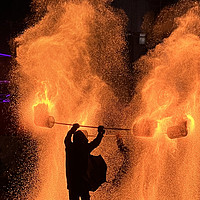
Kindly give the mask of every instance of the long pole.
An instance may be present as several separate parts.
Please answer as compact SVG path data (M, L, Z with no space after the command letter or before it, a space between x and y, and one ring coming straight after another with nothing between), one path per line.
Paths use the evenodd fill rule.
M118 130L125 131L129 131L132 129L120 128L109 128L105 127L104 129L109 130ZM73 124L64 123L60 122L54 122L54 124L66 125L73 126ZM80 125L80 127L93 128L99 128L96 126L92 126L84 125Z

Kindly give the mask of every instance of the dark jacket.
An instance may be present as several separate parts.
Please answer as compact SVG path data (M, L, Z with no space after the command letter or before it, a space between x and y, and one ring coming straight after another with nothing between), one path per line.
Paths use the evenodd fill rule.
M91 142L89 144L87 139L81 131L77 131L72 128L67 134L66 138L65 139L65 143L66 149L65 147L66 153L66 169L67 183L67 187L69 190L73 190L78 192L81 193L85 191L89 191L89 184L87 174L88 162L88 158L90 154L91 151L97 147L100 143L102 139L103 135L102 133L98 133L97 137ZM74 134L74 140L72 143L71 140L72 134Z

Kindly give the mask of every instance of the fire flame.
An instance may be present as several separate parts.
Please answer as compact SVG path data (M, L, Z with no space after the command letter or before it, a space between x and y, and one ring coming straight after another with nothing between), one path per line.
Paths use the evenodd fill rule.
M54 106L55 106L52 100L54 99L52 98L51 97L51 101L48 96L49 96L48 93L47 85L51 85L44 81L41 82L41 87L40 91L39 91L36 93L34 102L35 102L32 107L32 110L34 110L34 106L35 107L39 104L44 104L48 106L48 111L51 112Z
M133 121L132 110L128 110L129 116L121 114L122 110L118 103L119 99L114 95L110 85L114 88L117 95L121 90L113 87L120 87L117 78L127 73L122 56L119 52L123 50L125 41L122 34L124 23L122 19L107 5L107 1L82 1L76 0L49 6L46 15L37 23L28 29L20 36L16 40L19 44L17 51L18 70L20 75L18 79L19 93L18 107L21 124L32 131L33 137L37 137L40 142L39 184L30 194L29 199L41 200L45 199L52 200L68 199L67 194L65 172L65 158L63 141L67 130L64 126L50 129L44 129L33 124L34 108L41 104L47 105L48 109L47 113L54 116L56 120L71 123L78 122L82 124L100 124L103 120L108 124L120 124L122 116L133 124L133 136L141 136L129 141L134 151L131 161L132 166L119 190L111 197L110 190L103 188L101 194L97 193L97 199L131 199L157 200L162 199L191 199L198 200L200 192L199 185L200 176L199 163L200 159L199 138L200 126L198 122L199 118L200 77L199 62L200 42L199 38L200 22L199 6L195 2L196 6L191 9L183 16L175 19L177 26L170 36L138 61L144 65L139 69L149 74L138 84L138 99L134 98L132 104L141 108ZM101 150L107 159L109 179L115 172L117 159L114 155L117 146L115 140L108 138ZM134 107L130 105L127 109ZM113 80L109 80L109 75Z
M122 32L123 28L122 24L123 20L120 23L119 17L109 6L105 6L105 1L92 2L79 0L81 1L73 1L61 2L57 4L51 4L53 1L48 4L47 13L40 21L28 29L15 40L18 44L16 59L19 65L16 71L21 75L17 79L17 84L19 87L18 112L21 124L27 129L31 130L33 137L37 138L39 142L39 165L38 170L40 176L35 178L39 180L39 185L34 187L30 193L29 199L42 200L46 199L53 200L68 199L65 170L65 153L64 140L68 127L59 126L55 126L51 129L44 128L36 125L44 125L44 119L48 114L55 117L56 120L60 122L86 124L96 126L102 124L103 119L107 124L115 122L116 115L120 121L120 115L117 109L117 99L110 87L101 79L105 78L109 82L108 77L117 73L123 74L125 70L120 54L120 50L124 45ZM43 113L37 112L36 124L34 122L34 110L40 110L40 105ZM103 44L99 37L103 37L107 42ZM111 147L104 148L104 153L108 152ZM98 130L91 130L93 136ZM112 70L112 73L108 73L107 69ZM114 33L118 37L113 37ZM112 84L116 83L115 79Z
M138 105L141 105L139 114L134 121L133 126L133 134L141 136L140 143L144 148L140 151L136 149L141 147L135 142L136 152L140 154L141 161L137 163L137 166L133 168L133 176L132 181L133 185L137 181L136 185L131 188L133 199L149 199L153 200L164 199L199 199L199 155L200 151L199 144L199 83L199 62L200 42L199 38L200 18L199 6L196 2L193 8L189 9L183 16L175 19L177 26L168 38L164 39L163 43L156 46L154 50L149 51L147 55L141 58L139 62L143 63L144 70L148 69L149 73L138 85L138 92L140 93Z

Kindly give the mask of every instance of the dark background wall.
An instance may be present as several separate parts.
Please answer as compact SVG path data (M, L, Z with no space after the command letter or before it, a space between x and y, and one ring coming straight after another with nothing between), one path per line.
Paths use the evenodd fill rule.
M129 49L129 58L131 66L133 62L137 60L140 56L146 53L149 47L145 44L139 44L140 34L144 32L143 31L141 27L144 19L145 14L150 13L153 15L154 19L155 19L163 8L170 5L178 2L178 0L115 0L111 3L114 7L123 9L128 17L129 20L127 26L127 41Z
M177 0L114 0L112 3L113 6L123 9L127 15L129 19L129 21L127 29L128 32L140 32L141 30L141 25L143 20L143 16L148 12L152 11L153 12L157 15L163 7L177 2Z

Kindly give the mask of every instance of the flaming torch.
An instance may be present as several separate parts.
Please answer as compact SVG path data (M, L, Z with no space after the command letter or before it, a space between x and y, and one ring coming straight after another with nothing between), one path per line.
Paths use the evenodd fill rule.
M56 124L60 125L73 126L73 123L70 123L56 122L54 117L49 115L48 109L48 105L43 103L34 107L34 122L36 126L51 128ZM144 120L144 119L140 121L140 124L134 124L133 129L127 128L106 127L103 129L110 130L128 131L132 131L135 137L151 137L155 136L153 134L156 128L157 128L157 124L155 121L151 120ZM167 129L167 134L170 139L174 139L187 136L188 134L187 125L187 121L183 121L176 126L172 126ZM80 127L91 128L98 128L98 126L82 125L80 125Z
M52 128L55 124L70 126L74 126L73 125L72 123L68 123L56 122L54 117L53 116L49 116L48 107L48 105L43 103L44 104L38 104L38 105L34 107L34 121L35 125L42 127ZM109 128L107 127L103 129L112 130L118 130L125 131L129 131L132 129L124 128ZM80 125L80 127L91 128L98 128L98 126Z

